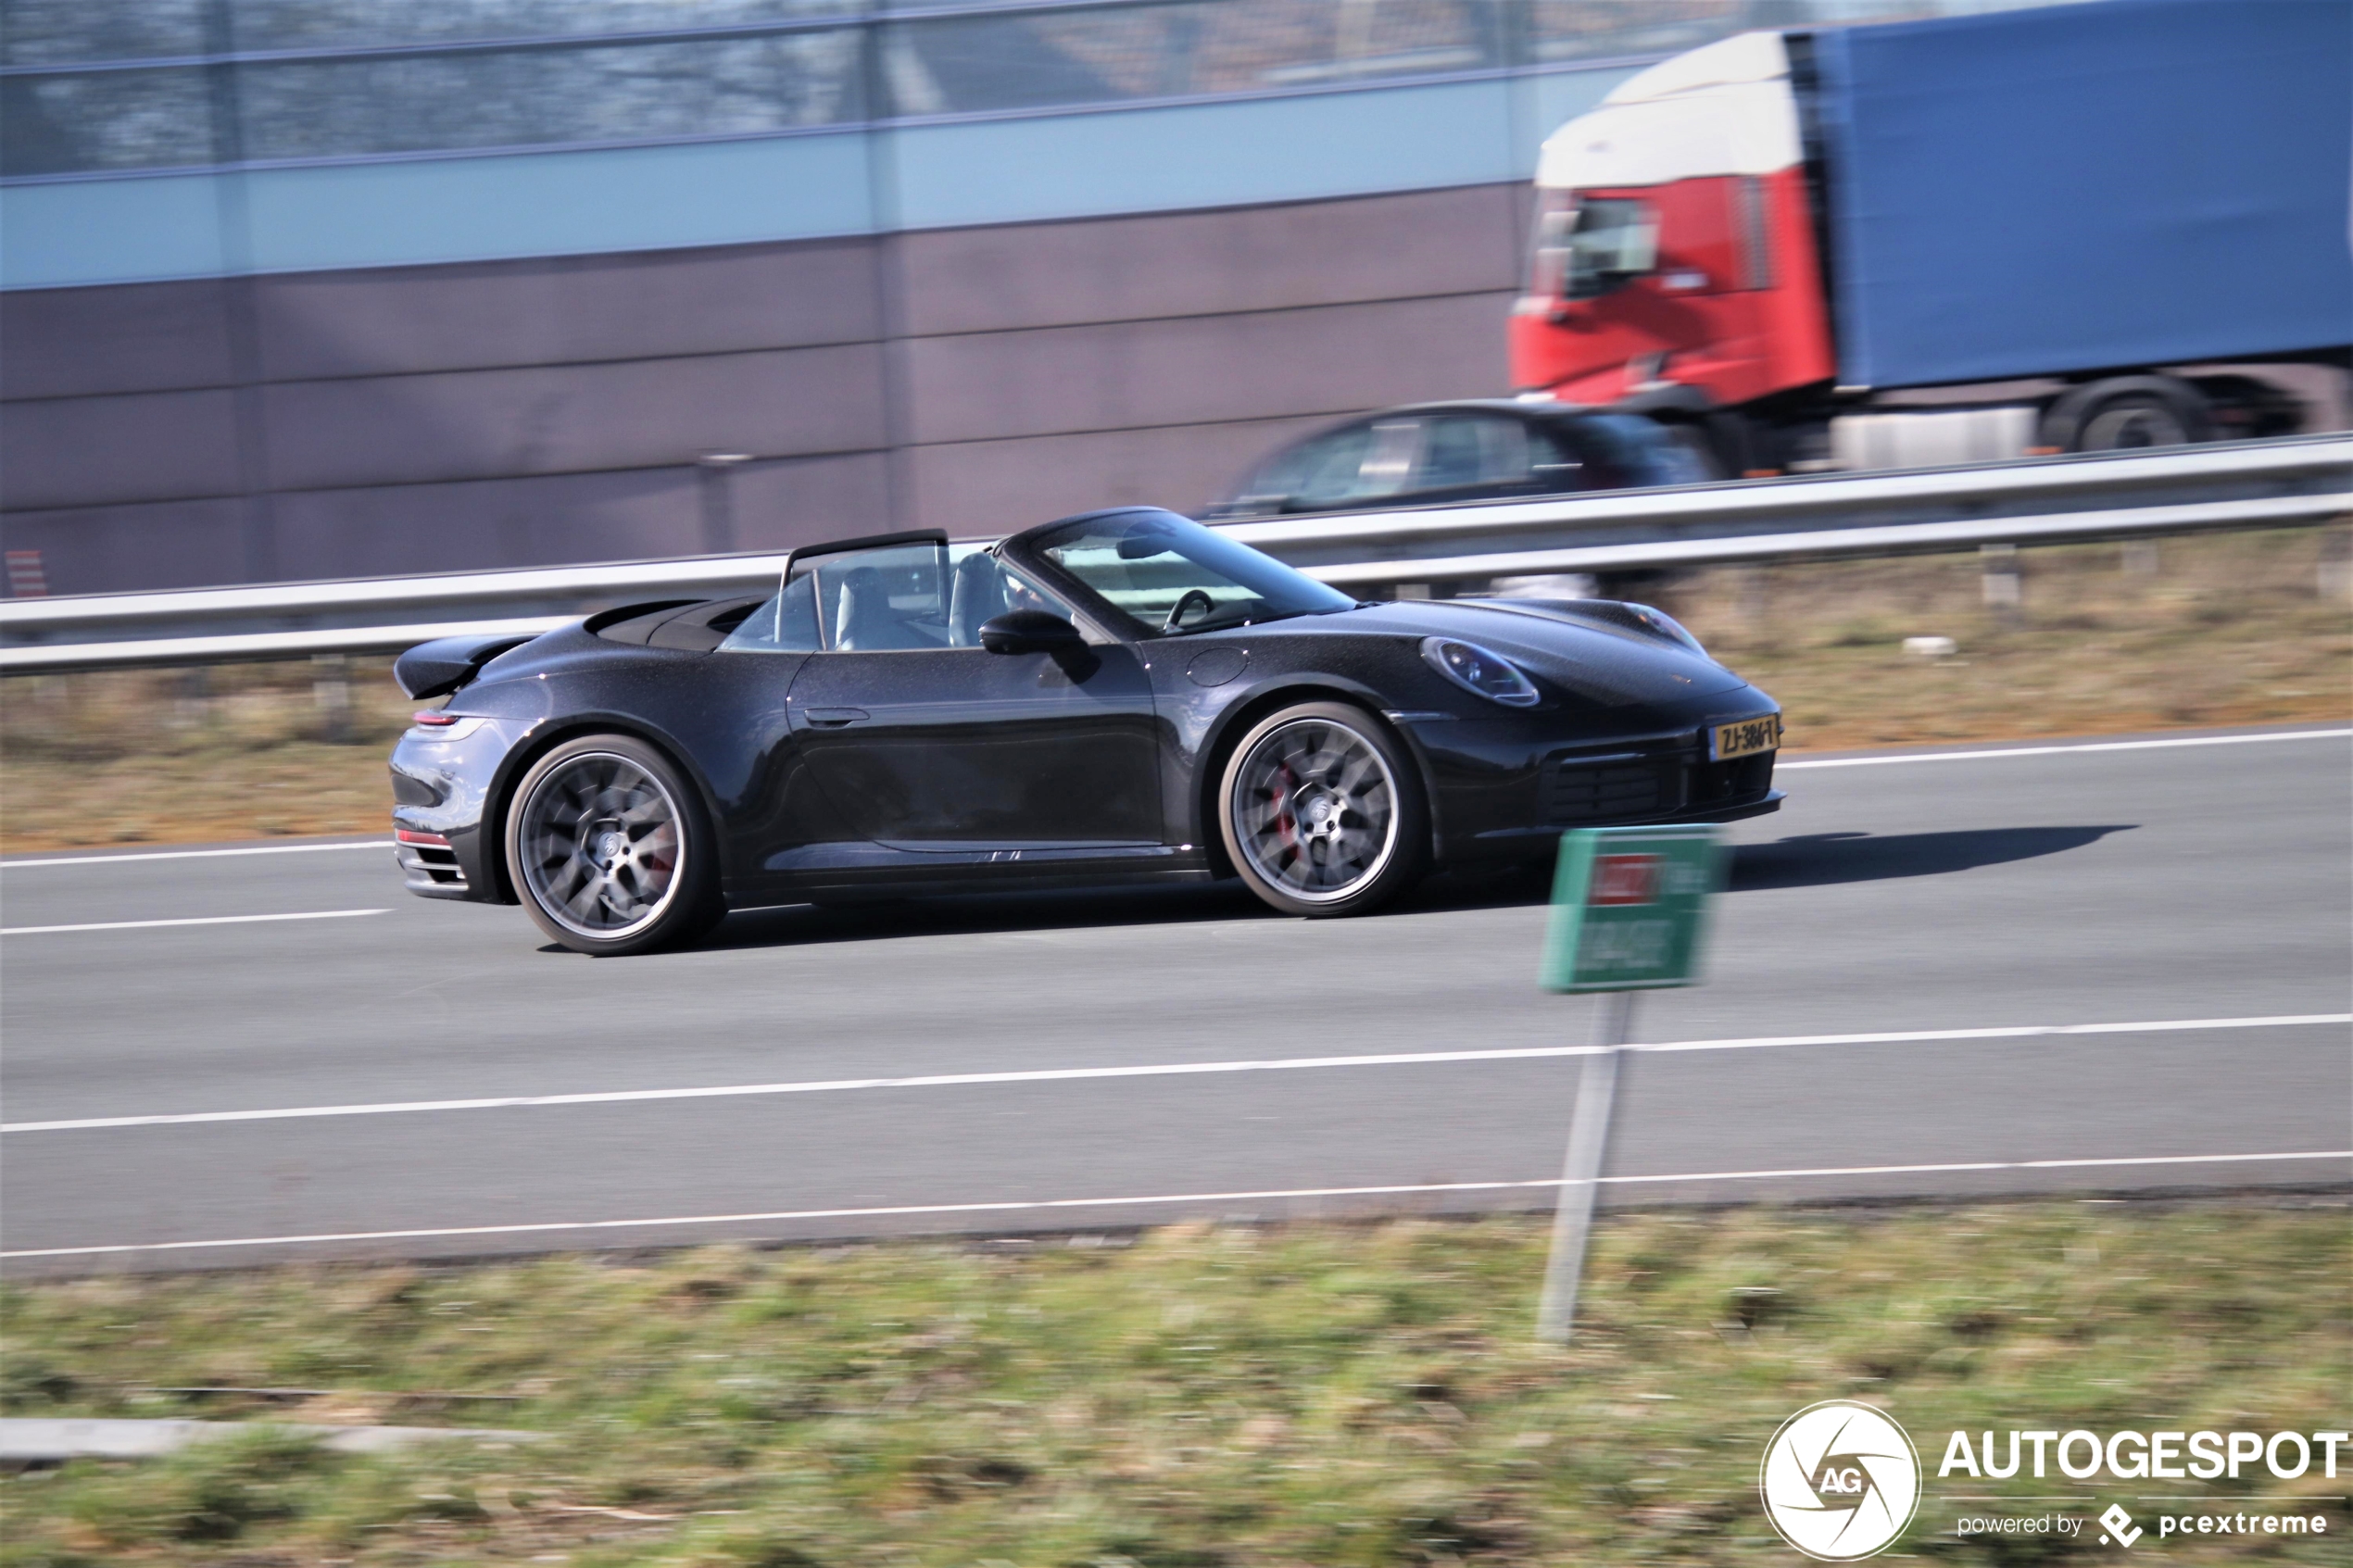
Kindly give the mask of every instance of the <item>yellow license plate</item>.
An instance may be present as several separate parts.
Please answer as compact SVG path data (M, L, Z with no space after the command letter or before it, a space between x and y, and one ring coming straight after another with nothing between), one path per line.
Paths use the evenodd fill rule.
M1778 715L1716 725L1712 731L1712 755L1715 759L1724 760L1778 748L1782 725Z

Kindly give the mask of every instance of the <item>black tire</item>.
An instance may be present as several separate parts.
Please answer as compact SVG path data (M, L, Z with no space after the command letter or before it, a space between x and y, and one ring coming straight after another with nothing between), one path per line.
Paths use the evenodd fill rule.
M2077 449L2087 452L2116 451L2187 445L2191 439L2188 424L2170 401L2150 394L2134 394L2108 400L2091 410L2083 422Z
M596 734L556 746L526 772L514 793L502 834L507 866L514 890L536 924L558 944L590 956L623 956L690 941L707 932L726 912L719 892L716 842L695 792L666 756L643 741L626 735Z
M2111 378L2070 390L2054 405L2042 422L2042 444L2072 452L2136 450L2205 442L2212 437L2211 410L2197 388L2174 377L2147 375Z
M1288 914L1318 919L1365 913L1390 901L1417 882L1428 863L1430 840L1427 803L1416 768L1402 744L1369 713L1350 704L1310 701L1283 709L1256 723L1228 755L1218 790L1218 825L1227 856L1245 884L1266 904Z

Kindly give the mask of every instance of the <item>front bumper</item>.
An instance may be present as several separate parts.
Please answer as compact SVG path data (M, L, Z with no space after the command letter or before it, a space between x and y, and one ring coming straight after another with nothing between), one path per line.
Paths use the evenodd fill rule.
M1435 789L1441 856L1450 865L1529 859L1546 854L1568 828L1733 821L1777 811L1784 797L1771 785L1776 751L1718 762L1709 759L1706 737L1711 725L1763 713L1724 711L1710 703L1690 711L1650 709L1614 733L1573 734L1532 713L1527 720L1441 720L1433 715L1399 715L1427 763Z
M1786 797L1785 793L1779 790L1768 790L1761 799L1720 807L1686 811L1673 820L1680 822L1728 822L1778 812Z

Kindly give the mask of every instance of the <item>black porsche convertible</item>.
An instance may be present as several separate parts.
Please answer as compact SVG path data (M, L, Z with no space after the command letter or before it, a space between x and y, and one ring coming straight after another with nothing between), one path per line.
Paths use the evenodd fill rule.
M451 697L405 733L391 757L397 851L410 890L427 897L522 903L551 938L585 954L623 954L693 938L732 908L1003 887L1236 876L1278 910L1324 917L1375 909L1437 867L1474 870L1546 859L1567 826L1743 818L1778 808L1770 779L1781 728L1775 702L1714 661L1673 619L1644 606L1593 600L1470 599L1364 604L1201 525L1158 508L1128 508L1070 517L984 546L925 531L798 549L773 595L618 607L534 638L446 638L403 654L395 675L411 698Z

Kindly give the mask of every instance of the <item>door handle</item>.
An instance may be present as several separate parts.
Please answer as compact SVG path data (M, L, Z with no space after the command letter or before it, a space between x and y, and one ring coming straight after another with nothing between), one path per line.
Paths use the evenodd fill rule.
M812 708L805 710L805 717L813 727L837 728L866 720L870 717L866 710L854 708Z

